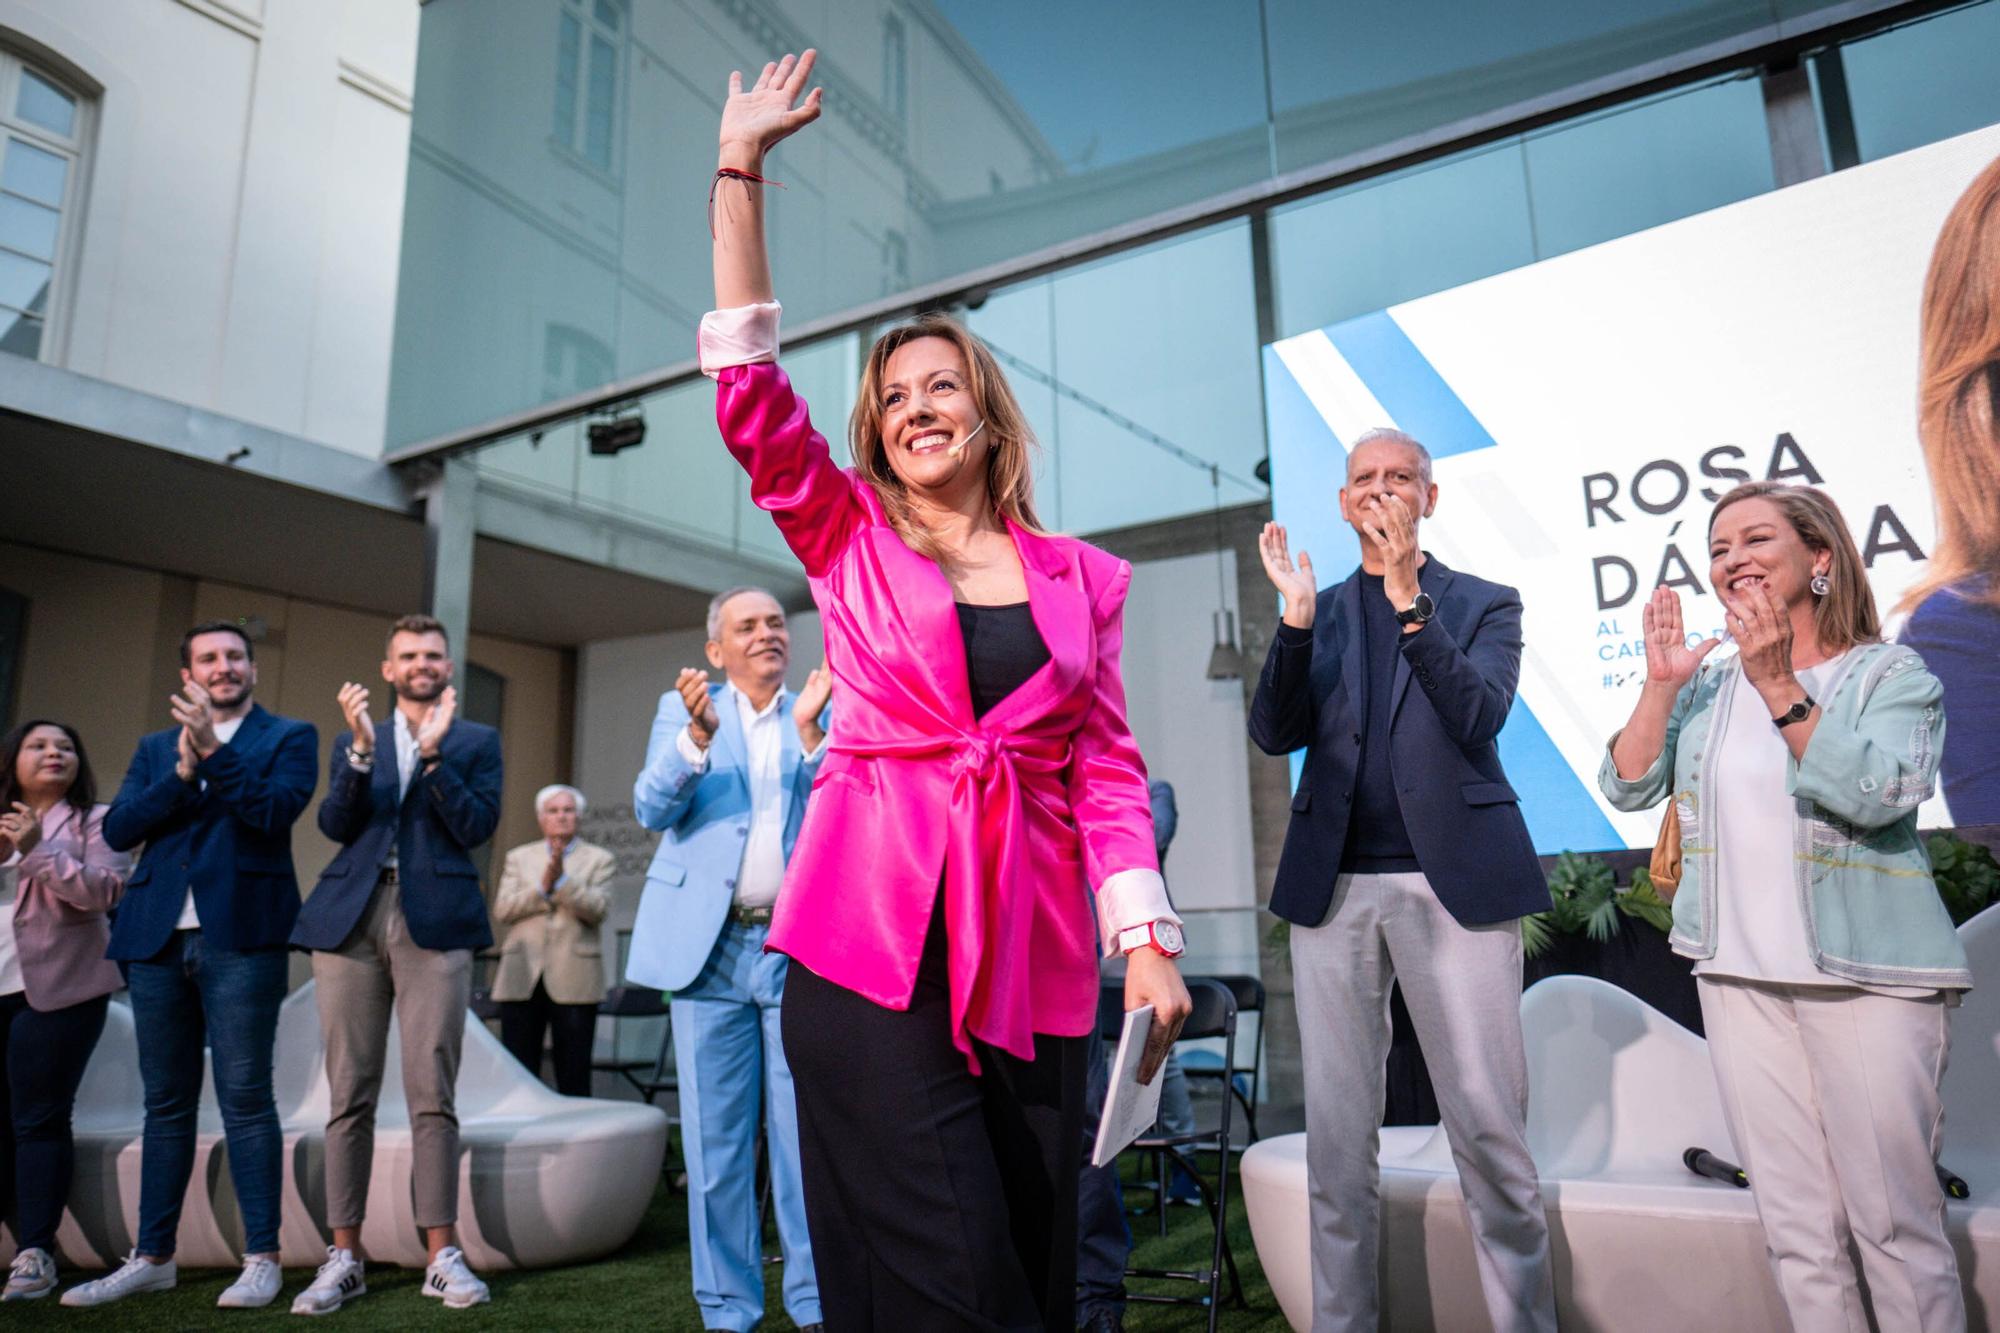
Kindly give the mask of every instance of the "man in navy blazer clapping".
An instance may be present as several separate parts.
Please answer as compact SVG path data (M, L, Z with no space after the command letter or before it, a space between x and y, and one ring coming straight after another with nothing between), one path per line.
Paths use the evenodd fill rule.
M422 1292L456 1309L485 1302L489 1289L471 1271L456 1241L459 1147L455 1086L471 984L472 954L493 942L488 913L470 852L491 838L499 818L503 755L495 729L457 718L452 659L444 626L429 616L404 616L392 626L382 671L397 700L389 722L379 728L369 715L369 690L350 682L337 695L349 728L337 738L329 768L329 792L318 813L320 831L343 845L300 912L292 942L312 952L331 1098L326 1143L326 1204L333 1242L314 1282L294 1301L294 1313L326 1314L364 1292L360 1238L373 1162L374 1121L392 1009L400 1028L402 1073L412 1137L411 1195L430 1258Z
M1340 510L1361 541L1362 566L1339 585L1320 591L1304 551L1293 565L1283 527L1267 525L1259 548L1285 606L1251 705L1250 736L1267 753L1307 752L1269 906L1288 921L1305 1080L1315 1333L1376 1330L1379 1221L1377 1134L1383 1108L1391 984L1399 982L1431 1073L1466 1200L1484 1298L1498 1333L1552 1332L1557 1326L1547 1225L1526 1138L1527 1072L1519 1012L1523 952L1517 918L1549 908L1548 889L1496 743L1513 701L1522 652L1521 601L1514 589L1447 568L1418 545L1418 525L1436 510L1430 453L1402 431L1375 430L1353 442Z
M253 702L257 673L250 639L236 622L214 621L190 628L180 644L182 692L169 701L174 725L142 738L102 829L112 849L146 848L113 921L108 957L121 963L129 987L145 1101L138 1236L132 1257L112 1274L64 1293L65 1305L90 1306L175 1286L177 1226L194 1162L205 1044L210 1050L231 1175L245 1233L245 1272L217 1301L223 1308L265 1306L279 1291L282 1135L273 1092L273 1053L279 1007L288 989L288 937L300 908L290 832L314 791L317 741L313 725L274 715Z

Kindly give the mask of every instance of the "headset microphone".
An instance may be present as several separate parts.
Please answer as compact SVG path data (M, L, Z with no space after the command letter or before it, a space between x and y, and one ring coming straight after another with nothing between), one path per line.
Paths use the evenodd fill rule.
M949 455L954 458L959 457L974 438L984 429L985 422L982 417L977 426L960 441L948 450Z

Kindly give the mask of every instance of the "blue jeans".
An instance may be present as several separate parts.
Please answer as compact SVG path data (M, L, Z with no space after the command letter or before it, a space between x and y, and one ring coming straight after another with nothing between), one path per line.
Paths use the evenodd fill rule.
M125 964L145 1098L138 1253L163 1260L175 1254L177 1229L194 1162L205 1045L209 1048L227 1147L227 1158L245 1233L245 1254L279 1251L283 1139L273 1093L274 1042L279 1008L289 988L288 951L282 947L237 952L206 945L199 930L180 930L153 959Z

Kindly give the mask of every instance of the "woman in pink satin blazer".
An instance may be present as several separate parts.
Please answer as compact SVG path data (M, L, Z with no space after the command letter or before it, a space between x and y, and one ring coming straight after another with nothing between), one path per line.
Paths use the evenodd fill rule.
M797 1093L806 1206L826 1327L1073 1328L1076 1202L1085 1064L1095 1053L1099 945L1128 952L1127 1005L1154 1004L1161 1053L1189 1008L1176 965L1179 929L1158 872L1145 769L1126 721L1119 657L1130 565L1082 542L1041 531L1031 504L1028 426L992 354L953 321L931 316L884 335L871 352L849 438L858 467L840 469L776 360L778 325L762 231L761 171L765 149L818 116L817 90L796 107L815 55L769 65L750 92L732 75L714 205L717 310L702 322L701 364L717 380L720 433L808 574L838 689L829 745L778 902L768 947L790 956L782 1034Z
M83 1073L105 1023L109 995L124 984L117 966L105 959L109 936L106 914L119 900L132 865L130 856L109 850L100 831L107 806L95 803L95 785L78 733L63 724L38 720L24 723L0 739L0 1080L0 1149L11 1160L12 1197L0 1198L0 1207L17 1217L17 1250L5 1293L8 1300L42 1296L55 1286L54 1236L67 1202L73 1154L70 1113Z

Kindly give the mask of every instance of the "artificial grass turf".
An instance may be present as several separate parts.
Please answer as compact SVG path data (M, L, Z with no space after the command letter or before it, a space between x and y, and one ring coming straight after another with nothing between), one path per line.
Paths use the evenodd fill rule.
M330 1318L330 1322L372 1329L468 1329L693 1332L702 1328L692 1295L685 1197L662 1186L656 1193L636 1234L623 1249L601 1261L564 1268L522 1272L481 1273L494 1293L492 1303L464 1311L448 1310L420 1293L421 1271L371 1264L366 1294ZM282 1295L263 1311L218 1310L213 1302L236 1275L234 1270L184 1270L175 1289L92 1309L61 1308L57 1296L0 1306L0 1327L7 1329L233 1330L278 1324L299 1328L299 1317L289 1315L289 1303L311 1279L306 1269L288 1269ZM1160 1238L1152 1216L1132 1218L1136 1266L1163 1268L1205 1267L1210 1243L1205 1217L1197 1208L1176 1207L1169 1210L1169 1235ZM1228 1229L1250 1310L1224 1306L1221 1323L1233 1333L1278 1333L1286 1328L1256 1260L1240 1199L1232 1178ZM1202 1328L1207 1315L1200 1309L1132 1303L1125 1324L1136 1332ZM768 1331L783 1333L793 1326L782 1310L776 1267L767 1270ZM1135 1287L1178 1294L1198 1292L1193 1283L1134 1283ZM61 1290L100 1274L64 1270Z

